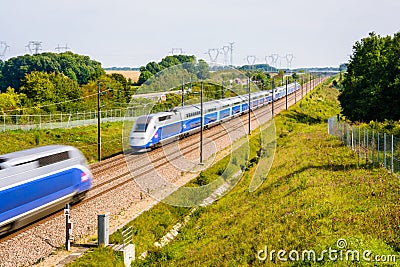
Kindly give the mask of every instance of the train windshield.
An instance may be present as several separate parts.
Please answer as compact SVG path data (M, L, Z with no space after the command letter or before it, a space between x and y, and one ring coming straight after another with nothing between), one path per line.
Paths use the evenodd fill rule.
M146 132L147 126L148 126L147 122L146 124L141 123L137 123L134 128L134 132Z
M146 132L148 126L150 122L151 118L145 117L139 117L136 122L133 128L133 131L136 132Z

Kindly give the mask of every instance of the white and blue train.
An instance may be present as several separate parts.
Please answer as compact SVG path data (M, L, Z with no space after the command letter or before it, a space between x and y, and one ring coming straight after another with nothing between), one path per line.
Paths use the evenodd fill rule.
M87 164L86 159L79 150L71 146L55 145L49 145L6 154L0 156L0 235L13 231L54 212L62 208L68 203L74 203L78 202L84 198L87 191L91 188L92 180L92 175Z
M133 151L137 152L144 151L160 146L163 143L167 143L200 130L201 122L201 109L200 104L195 104L182 107L178 107L166 112L162 112L141 116L137 118L132 128L130 136L130 145ZM203 103L203 123L204 127L209 127L213 125L248 112L249 106L248 94L234 97L206 102ZM250 96L250 109L252 110L265 105L271 102L280 99L286 95L286 87L282 86L274 89L274 94L272 98L272 90L253 93ZM300 85L297 83L288 84L288 95L300 89Z

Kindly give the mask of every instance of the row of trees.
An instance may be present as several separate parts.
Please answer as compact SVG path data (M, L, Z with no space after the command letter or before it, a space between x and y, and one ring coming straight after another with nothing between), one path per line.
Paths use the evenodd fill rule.
M46 112L72 112L97 109L97 103L98 81L101 81L102 101L103 108L108 109L127 107L137 87L120 74L106 75L99 62L92 60L88 57L67 52L62 54L46 53L34 55L26 55L12 58L4 62L0 60L0 111L7 113L32 114ZM170 77L171 83L179 85L182 78L179 73L194 75L193 78L206 79L209 74L209 65L200 59L197 63L195 56L175 55L165 57L159 63L151 62L141 69L139 85L163 70L184 63L183 67L172 68ZM170 80L162 80L161 89L165 90L164 84Z
M49 53L45 53L34 55L26 55L12 58L4 62L0 60L0 88L2 93L0 93L0 110L6 113L31 113L53 112L57 111L66 112L89 110L96 109L97 103L98 81L101 80L101 91L107 91L102 97L102 101L106 108L124 107L129 103L130 97L134 92L134 87L120 74L115 74L107 75L101 67L101 63L93 60L86 56L66 52L61 54Z
M382 37L371 32L368 37L356 42L353 48L353 53L347 67L347 72L342 83L343 88L339 98L342 108L342 112L345 117L353 121L359 121L368 122L372 120L376 121L393 120L400 120L400 32L392 36Z
M140 75L138 81L138 85L141 85L156 74L170 67L181 64L188 63L195 64L196 60L195 56L179 55L174 55L172 56L168 56L164 58L159 62L150 62L145 66L140 67ZM200 62L198 63L201 63L201 59ZM207 67L208 69L208 64Z
M9 87L15 88L16 91L18 91L25 76L33 71L49 73L62 73L70 79L81 85L87 84L91 80L96 79L105 74L100 62L92 60L87 56L75 54L71 52L59 53L49 53L51 52L38 54L14 57L4 62L0 63L0 89L3 93Z

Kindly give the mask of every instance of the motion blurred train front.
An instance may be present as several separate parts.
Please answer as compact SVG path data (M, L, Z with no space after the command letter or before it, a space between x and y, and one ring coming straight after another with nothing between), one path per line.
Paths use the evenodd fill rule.
M0 156L0 235L12 231L64 207L66 203L74 203L78 202L84 198L87 191L91 188L92 180L92 175L90 171L85 158L78 149L70 146L54 145L49 145L11 153Z

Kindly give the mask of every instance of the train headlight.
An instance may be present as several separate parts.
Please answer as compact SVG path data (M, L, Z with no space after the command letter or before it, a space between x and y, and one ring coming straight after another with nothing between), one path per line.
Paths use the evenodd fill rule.
M86 173L82 172L84 173L81 173L81 182L84 182L89 180L90 179L90 175Z

